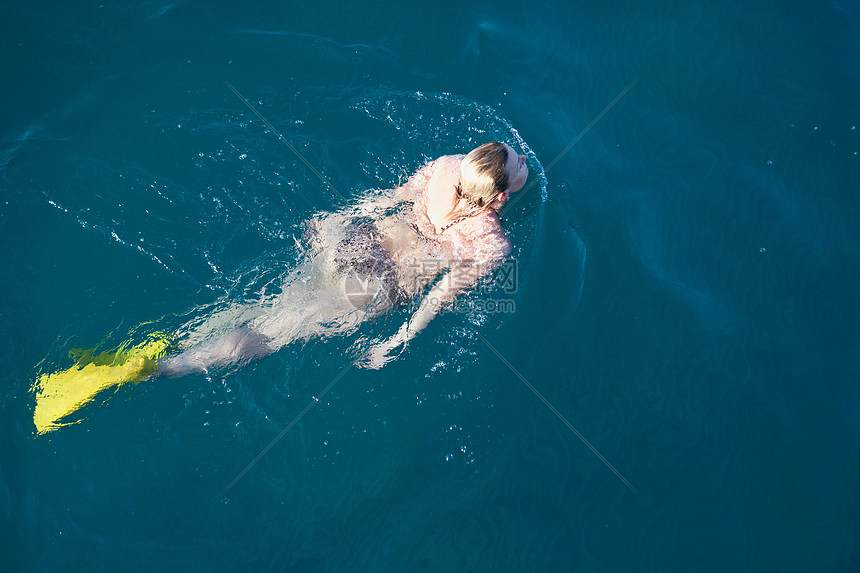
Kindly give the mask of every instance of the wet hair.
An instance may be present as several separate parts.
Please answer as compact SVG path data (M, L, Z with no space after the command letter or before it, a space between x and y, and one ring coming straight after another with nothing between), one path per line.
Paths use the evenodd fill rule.
M460 168L460 184L458 188L458 195L464 198L473 206L477 208L482 208L492 202L499 194L507 189L509 185L509 176L507 168L509 156L508 148L502 143L494 141L481 145L465 156Z

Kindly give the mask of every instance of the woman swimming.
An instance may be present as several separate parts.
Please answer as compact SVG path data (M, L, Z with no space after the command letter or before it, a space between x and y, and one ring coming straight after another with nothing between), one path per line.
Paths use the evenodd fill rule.
M314 253L295 268L278 295L260 304L235 304L218 312L205 315L174 333L151 333L144 342L133 346L131 341L110 352L74 351L76 365L64 371L41 374L34 385L36 396L34 423L40 435L69 423L69 416L107 389L130 382L135 384L153 375L179 376L212 368L235 367L267 355L295 341L354 333L365 320L377 317L423 293L420 306L390 339L376 342L358 365L378 369L394 358L392 353L417 335L447 303L501 265L512 249L497 214L510 195L523 187L528 175L524 157L505 144L493 142L480 146L467 155L443 156L425 165L402 186L385 195L368 197L351 209L315 218L309 222L309 240Z
M497 214L510 195L523 187L528 175L525 155L518 155L509 145L491 141L464 155L443 156L429 163L389 195L368 197L349 212L333 214L311 221L311 239L316 253L294 273L294 278L267 307L236 307L227 312L231 320L245 320L244 325L224 335L207 336L206 329L188 335L181 345L182 351L163 360L154 373L175 376L216 367L238 365L271 353L295 340L306 340L316 336L353 333L364 320L375 317L427 290L417 310L390 339L376 343L360 365L378 369L392 359L392 352L416 336L447 303L501 265L512 249Z

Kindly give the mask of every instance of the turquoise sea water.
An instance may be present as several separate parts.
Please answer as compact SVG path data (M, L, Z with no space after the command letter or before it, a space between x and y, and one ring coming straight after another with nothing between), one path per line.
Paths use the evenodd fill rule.
M860 9L852 2L450 3L427 5L186 2L30 3L11 1L0 6L0 241L0 553L7 571L858 571L860 388L858 183L860 179ZM40 437L34 432L32 385L38 374L69 367L69 349L120 342L146 321L170 330L233 302L254 301L285 276L302 254L302 221L377 189L391 188L431 157L466 150L488 139L502 139L528 153L532 187L504 214L518 264L514 313L486 312L499 289L471 293L461 311L440 315L400 358L379 372L348 368L355 337L292 346L236 372L151 381L124 388L82 411L82 422ZM325 184L224 83L239 90L329 184ZM393 332L406 316L402 313L366 326L359 337ZM310 404L314 406L245 473L241 473Z

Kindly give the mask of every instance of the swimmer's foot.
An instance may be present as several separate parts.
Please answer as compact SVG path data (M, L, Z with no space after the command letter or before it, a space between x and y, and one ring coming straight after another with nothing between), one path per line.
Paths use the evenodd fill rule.
M123 382L132 382L136 383L146 379L155 372L157 364L155 360L149 357L132 357L126 364L127 372L127 379L123 380Z
M155 372L158 359L165 355L171 346L171 337L162 335L152 338L147 342L134 347L96 354L92 351L79 351L72 353L76 360L76 365L66 370L40 376L33 387L36 397L34 420L38 433L44 433L69 423L62 420L93 400L100 392L127 383L137 383L146 379Z
M191 374L202 373L207 371L202 360L193 351L186 351L170 357L157 366L156 374L160 376L179 377Z

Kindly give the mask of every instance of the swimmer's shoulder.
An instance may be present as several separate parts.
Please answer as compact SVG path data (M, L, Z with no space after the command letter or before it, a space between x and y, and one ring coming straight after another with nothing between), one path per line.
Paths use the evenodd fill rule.
M436 168L434 171L434 176L444 176L451 173L456 173L459 178L459 171L460 165L465 157L465 155L457 154L459 155L447 155L439 157L435 160Z
M449 187L458 185L460 177L460 168L464 155L447 155L439 158L434 161L434 168L431 176L428 182L428 190L431 194L435 192L444 191L448 191Z
M457 180L451 179L455 174L459 178L459 166L464 156L459 154L452 156L442 156L427 163L409 178L406 183L396 188L394 192L394 199L399 202L406 201L413 202L417 199L430 193L434 189L439 190L453 180L456 185Z

